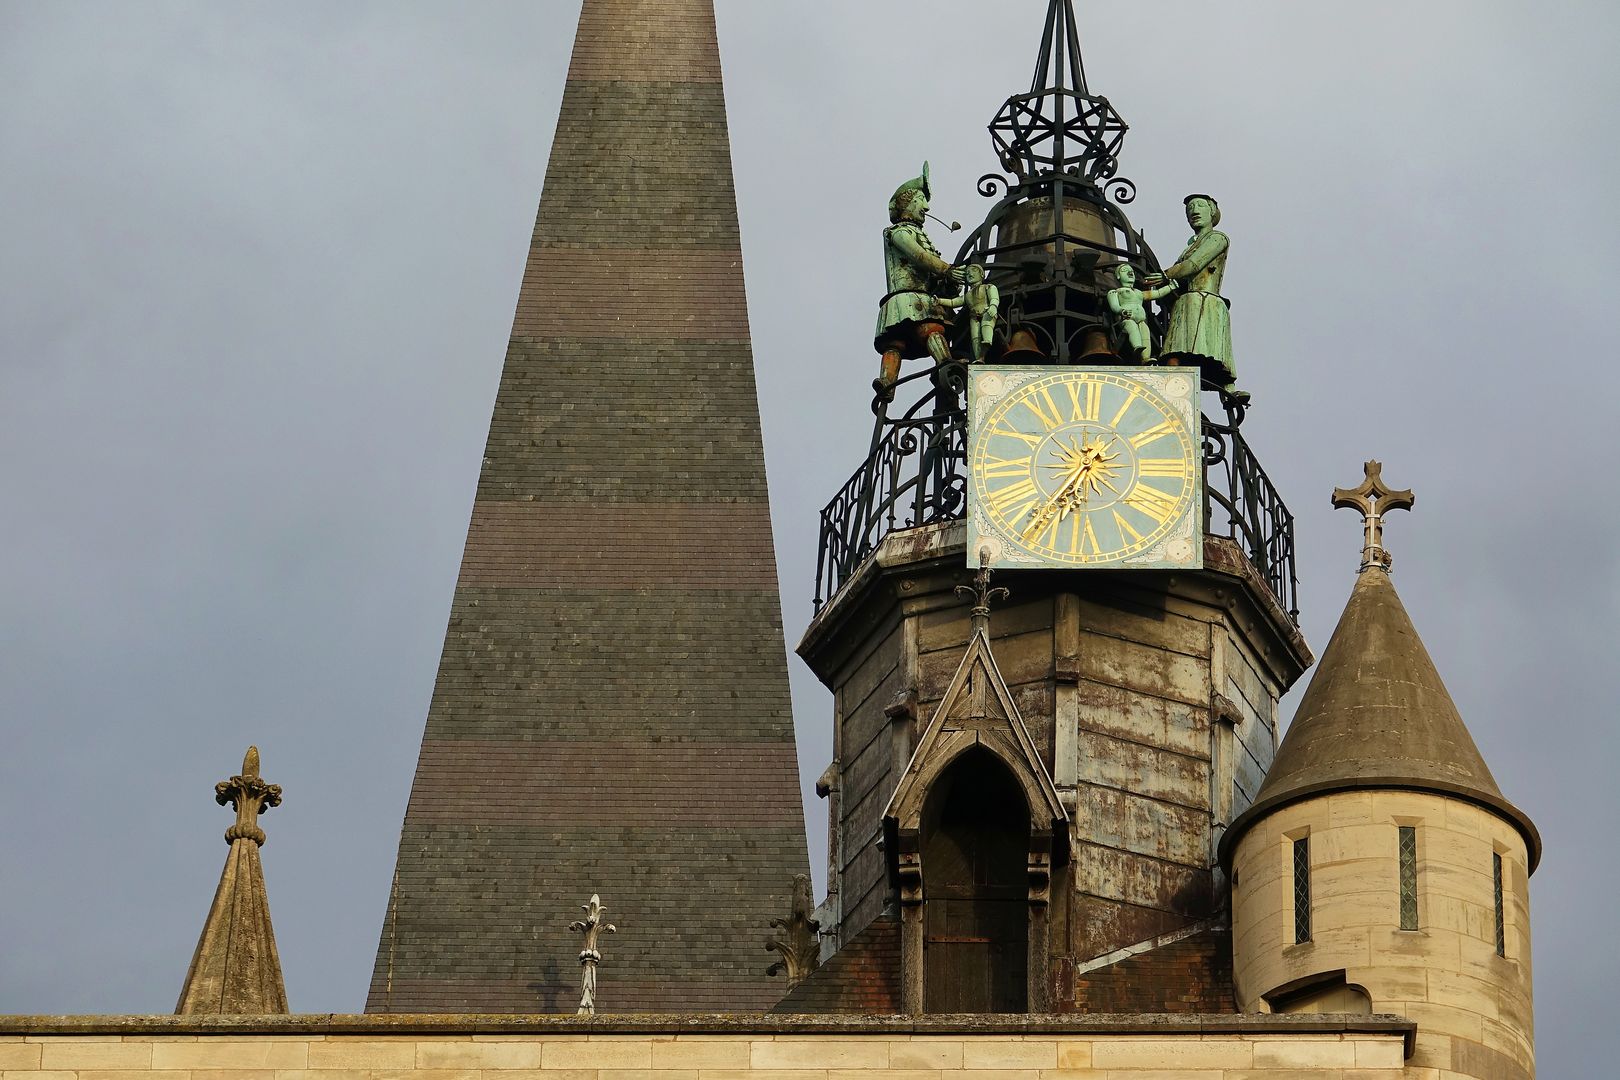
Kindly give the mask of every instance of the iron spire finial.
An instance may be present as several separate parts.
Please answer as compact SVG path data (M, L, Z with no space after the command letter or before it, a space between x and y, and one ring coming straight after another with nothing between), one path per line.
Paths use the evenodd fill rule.
M994 601L1007 598L1011 593L1003 586L990 587L991 570L989 566L990 552L989 547L981 547L979 551L980 566L974 577L974 585L957 585L956 592L961 595L969 595L975 597L975 604L971 611L971 623L974 631L988 634L990 604Z
M1399 509L1411 510L1415 501L1411 489L1398 490L1389 488L1381 478L1381 463L1375 460L1364 462L1364 480L1355 488L1335 488L1332 499L1333 508L1356 509L1364 516L1364 542L1360 572L1375 567L1388 572L1393 559L1383 545L1383 517L1387 512Z
M1029 92L1008 98L989 126L997 154L1007 171L1026 178L1048 172L1077 173L1094 182L1112 179L1118 170L1118 153L1128 126L1106 97L1092 94L1087 84L1072 0L1050 0L1036 65Z

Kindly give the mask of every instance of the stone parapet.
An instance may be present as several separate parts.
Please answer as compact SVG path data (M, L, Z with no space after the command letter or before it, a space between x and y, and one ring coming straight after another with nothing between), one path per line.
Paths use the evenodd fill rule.
M1332 1077L1336 1080L1415 1080L1430 1073L1404 1068L1417 1025L1400 1016L1283 1016L1226 1014L1045 1016L808 1017L749 1014L645 1014L632 1016L434 1015L255 1016L0 1016L0 1069L6 1080L1081 1080L1088 1078L1222 1080L1265 1077Z

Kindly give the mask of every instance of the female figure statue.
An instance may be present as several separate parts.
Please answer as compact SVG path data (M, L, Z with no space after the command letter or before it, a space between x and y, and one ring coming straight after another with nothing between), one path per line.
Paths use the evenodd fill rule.
M1219 294L1229 246L1228 236L1214 227L1220 222L1220 210L1214 197L1195 193L1184 198L1187 222L1195 232L1176 262L1160 275L1148 275L1143 279L1152 285L1168 279L1185 286L1185 291L1175 298L1162 351L1164 358L1193 362L1204 369L1205 377L1232 393L1235 376L1227 301Z

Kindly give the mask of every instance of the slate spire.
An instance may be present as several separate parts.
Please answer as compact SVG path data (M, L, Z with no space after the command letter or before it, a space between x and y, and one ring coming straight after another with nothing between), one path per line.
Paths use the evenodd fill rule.
M1303 696L1254 804L1240 816L1221 843L1228 853L1246 827L1278 806L1334 791L1371 788L1423 790L1458 797L1486 806L1514 824L1524 836L1532 870L1540 854L1541 841L1531 819L1504 797L1478 749L1396 591L1390 572L1391 560L1382 538L1383 512L1412 507L1412 493L1383 487L1377 462L1366 463L1367 479L1360 488L1335 491L1335 505L1363 511L1365 534L1361 570L1341 618Z
M578 947L565 930L582 895L597 891L627 913L599 979L613 1011L767 1009L784 991L756 959L757 942L808 867L716 31L710 0L585 0L494 411L366 1008L374 1012L572 1011L579 1001Z
M265 783L260 776L258 748L248 747L240 774L216 785L216 800L221 806L229 802L237 813L237 822L224 833L230 846L225 866L176 1007L176 1014L286 1014L288 1006L269 912L259 850L266 838L258 823L259 813L281 804L281 786Z

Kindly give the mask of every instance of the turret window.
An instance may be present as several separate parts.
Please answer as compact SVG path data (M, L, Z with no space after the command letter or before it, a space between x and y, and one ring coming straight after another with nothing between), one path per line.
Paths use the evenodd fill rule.
M1495 950L1497 955L1505 957L1505 923L1502 857L1500 853L1493 853L1494 928L1495 932Z
M1293 881L1295 944L1308 942L1311 938L1310 906L1309 837L1301 837L1293 840L1292 848L1293 862Z
M1398 830L1399 870L1399 911L1400 929L1404 931L1418 930L1417 857L1416 827L1410 826L1400 826Z

